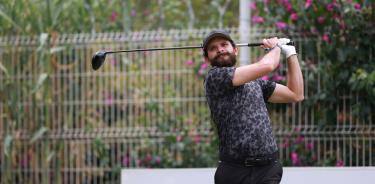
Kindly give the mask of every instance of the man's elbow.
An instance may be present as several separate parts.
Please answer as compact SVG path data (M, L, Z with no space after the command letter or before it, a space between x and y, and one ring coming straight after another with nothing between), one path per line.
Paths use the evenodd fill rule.
M300 102L304 100L304 95L296 95L294 99L292 100L295 102Z

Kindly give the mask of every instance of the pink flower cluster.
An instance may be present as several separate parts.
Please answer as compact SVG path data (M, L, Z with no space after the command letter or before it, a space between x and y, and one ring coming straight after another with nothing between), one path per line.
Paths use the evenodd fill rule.
M190 66L194 65L194 61L190 59L186 61L185 60L185 65Z
M298 153L293 151L292 153L291 151L291 157L292 163L294 166L298 166L301 165L301 161L299 156Z
M203 76L205 73L208 67L209 66L207 62L203 62L205 63L202 63L199 69L198 74L201 76Z
M277 23L276 21L276 27L279 29L286 29L288 25L286 25L288 24L282 21L278 21Z
M312 0L306 0L305 3L304 8L307 9L312 5Z
M113 11L110 17L110 21L113 22L115 22L118 16L118 13L115 11Z
M282 81L286 79L286 77L278 74L277 73L273 75L272 75L271 79L268 75L266 75L260 78L263 80L271 80L277 82Z
M263 23L264 22L264 18L260 16L253 16L252 19L252 23L259 24Z

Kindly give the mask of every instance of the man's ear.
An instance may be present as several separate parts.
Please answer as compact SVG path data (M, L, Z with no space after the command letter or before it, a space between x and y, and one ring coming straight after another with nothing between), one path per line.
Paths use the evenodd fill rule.
M238 55L238 51L239 51L238 47L234 47L234 52L236 56Z

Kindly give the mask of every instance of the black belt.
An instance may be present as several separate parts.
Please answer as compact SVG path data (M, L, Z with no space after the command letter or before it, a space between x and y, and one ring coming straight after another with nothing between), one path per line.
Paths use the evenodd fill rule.
M226 156L220 156L220 160L223 162L240 165L247 167L260 166L268 165L272 163L277 160L278 160L279 153L278 151L276 152L271 154L255 156L252 156L241 159L234 159L230 157Z

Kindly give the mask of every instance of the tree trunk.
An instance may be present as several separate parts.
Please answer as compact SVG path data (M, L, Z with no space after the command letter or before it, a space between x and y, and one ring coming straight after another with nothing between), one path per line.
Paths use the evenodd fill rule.
M223 17L231 1L232 0L226 0L223 6L218 5L221 3L219 1L221 0L216 0L212 2L212 5L216 7L218 9L219 15L219 20L218 24L219 28L222 28L223 26Z
M192 29L194 28L195 20L195 16L194 11L191 0L184 0L185 3L188 9L189 20L188 25L188 29Z

